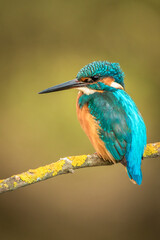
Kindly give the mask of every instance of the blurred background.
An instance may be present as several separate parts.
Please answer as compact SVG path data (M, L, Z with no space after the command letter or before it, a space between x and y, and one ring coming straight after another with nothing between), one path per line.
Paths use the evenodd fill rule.
M133 1L121 0L83 0L79 1L67 0L35 0L31 1L15 0L0 0L0 82L1 86L0 105L0 179L43 165L56 161L61 157L93 153L94 151L88 139L81 129L76 116L75 106L77 91L73 90L44 95L37 95L39 91L59 83L73 79L81 67L95 60L107 60L113 62L119 62L125 74L125 80L126 90L134 100L143 116L147 127L148 142L155 142L160 140L160 130L159 125L160 113L159 109L160 75L159 65L160 51L160 5L158 0ZM138 239L160 239L159 227L160 223L160 179L159 174L160 164L158 159L146 159L143 163L143 181L141 186L133 185L121 165L80 170L70 174L54 178L34 185L1 195L0 200L0 238L4 240L60 239L96 239Z

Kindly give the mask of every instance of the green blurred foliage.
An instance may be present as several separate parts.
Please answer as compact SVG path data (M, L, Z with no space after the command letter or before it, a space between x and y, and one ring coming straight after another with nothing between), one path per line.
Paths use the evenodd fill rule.
M75 105L77 92L74 90L45 95L38 95L37 92L53 85L70 80L75 77L80 68L94 60L106 60L114 62L119 62L125 74L126 91L132 96L143 116L147 127L148 142L154 142L159 141L159 121L160 117L159 104L160 79L159 68L160 46L159 48L160 36L159 1L153 0L138 1L94 0L79 1L35 0L31 1L15 0L0 0L0 69L1 81L0 110L1 114L0 123L0 165L0 178L4 178L14 174L58 160L60 157L94 152L92 146L80 127L76 117ZM10 193L5 194L0 197L0 209L1 215L0 230L1 238L5 240L16 239L90 239L158 239L160 219L159 189L160 185L158 160L146 160L143 164L143 173L144 177L142 186L138 187L131 184L122 166L116 166L81 170L73 175L63 176Z

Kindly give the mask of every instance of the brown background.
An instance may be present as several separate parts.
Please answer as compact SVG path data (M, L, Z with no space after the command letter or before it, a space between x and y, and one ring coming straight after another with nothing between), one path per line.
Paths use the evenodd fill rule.
M64 156L92 153L94 150L89 141L81 129L76 117L75 105L77 90L68 91L45 95L38 95L37 92L51 86L74 78L81 67L94 60L106 60L114 62L119 62L125 74L126 89L135 101L144 118L147 128L148 142L154 142L159 141L159 122L160 116L159 112L160 72L159 64L160 52L159 44L160 38L159 10L160 6L158 0L135 1L95 0L63 1L35 0L31 1L15 0L0 0L0 9L0 115L0 178L4 178L17 173L55 161ZM122 166L102 167L76 171L74 175L65 175L12 192L7 193L0 196L0 239L6 240L65 239L96 239L137 239L159 239L160 213L160 164L158 159L148 159L143 162L143 182L141 186L131 184Z

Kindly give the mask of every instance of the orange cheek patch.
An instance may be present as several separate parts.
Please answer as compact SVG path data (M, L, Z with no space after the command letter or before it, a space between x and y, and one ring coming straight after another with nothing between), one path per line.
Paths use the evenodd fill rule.
M106 85L110 86L117 89L123 89L123 88L119 83L115 82L113 78L109 77L105 78L104 78L100 81L102 82Z
M109 77L105 77L107 78L104 78L100 81L102 82L106 85L110 86L113 81L114 83L114 79Z

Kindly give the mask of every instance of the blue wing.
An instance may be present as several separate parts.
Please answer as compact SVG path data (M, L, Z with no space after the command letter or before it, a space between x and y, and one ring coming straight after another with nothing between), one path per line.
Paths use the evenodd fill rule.
M145 125L141 116L135 104L128 94L122 90L118 90L110 93L109 91L102 93L94 93L94 97L90 98L88 105L90 112L96 119L100 126L99 135L105 144L107 149L117 161L121 160L125 157L127 164L127 169L129 177L137 182L137 184L141 184L142 180L141 161L146 143L146 130Z

